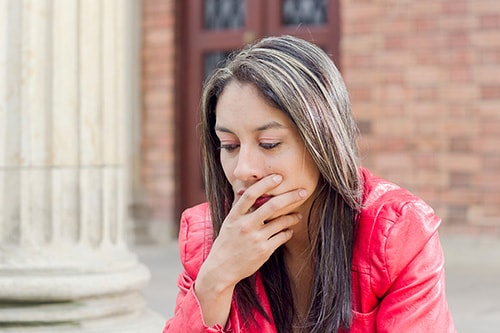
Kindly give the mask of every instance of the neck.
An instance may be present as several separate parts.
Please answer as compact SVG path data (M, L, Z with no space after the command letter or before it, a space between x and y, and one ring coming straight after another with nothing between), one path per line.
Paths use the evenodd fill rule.
M311 250L311 245L307 231L307 227L305 223L298 223L300 224L293 227L293 236L288 242L284 244L284 257L287 259L305 259L310 256Z
M311 248L309 243L295 241L297 242L289 242L285 244L283 254L285 259L288 260L308 260L311 256Z
M294 242L288 241L284 248L283 257L287 269L296 313L295 314L294 322L299 325L303 323L307 316L308 310L311 303L311 294L314 278L314 262L312 259L312 253L309 241L295 239ZM297 330L293 329L295 333Z

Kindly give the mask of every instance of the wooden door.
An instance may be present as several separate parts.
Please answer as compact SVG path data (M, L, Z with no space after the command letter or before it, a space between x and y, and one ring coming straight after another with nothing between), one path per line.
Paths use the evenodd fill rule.
M201 169L199 138L199 104L202 84L206 77L215 67L222 60L232 51L265 36L286 34L293 35L315 42L327 51L338 64L339 58L339 0L183 0L180 14L182 23L179 27L180 49L178 64L179 68L177 101L178 131L177 137L179 150L176 155L179 160L178 167L178 213L186 208L205 200Z
M313 42L325 50L332 58L338 67L340 65L339 61L340 17L339 0L271 0L267 1L263 0L265 4L266 22L265 35L292 35Z

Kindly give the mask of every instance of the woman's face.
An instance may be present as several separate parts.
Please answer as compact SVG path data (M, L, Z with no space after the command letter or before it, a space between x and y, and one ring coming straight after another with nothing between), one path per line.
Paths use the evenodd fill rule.
M283 178L281 184L257 200L254 206L255 209L272 197L292 190L303 189L307 190L307 196L301 201L275 214L274 217L292 212L299 212L304 216L308 215L311 203L311 198L317 185L320 173L307 150L293 122L280 110L270 105L261 95L253 84L231 81L224 89L218 100L216 107L216 122L215 129L221 145L220 158L225 175L233 189L236 203L247 188L264 177L271 174L280 174Z

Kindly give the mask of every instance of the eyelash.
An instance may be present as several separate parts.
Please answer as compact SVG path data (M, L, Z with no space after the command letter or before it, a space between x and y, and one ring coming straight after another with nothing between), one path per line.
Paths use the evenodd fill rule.
M226 150L227 152L231 152L238 148L240 146L237 144L222 144L221 146L220 144L219 150ZM263 143L259 144L262 148L266 150L270 150L274 149L280 145L281 143L279 142L275 142L277 143Z
M261 143L260 146L265 149L267 150L271 150L275 148L280 145L280 142L276 142L274 143Z
M230 152L236 149L239 145L233 144L223 144L217 149L221 150L225 150L229 152Z

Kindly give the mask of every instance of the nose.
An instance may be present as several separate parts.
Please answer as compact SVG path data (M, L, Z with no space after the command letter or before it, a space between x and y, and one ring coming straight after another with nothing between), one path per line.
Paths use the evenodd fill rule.
M242 181L248 181L261 179L264 176L263 171L263 164L259 156L258 151L253 150L247 146L240 146L238 154L235 168L233 172L236 178Z

